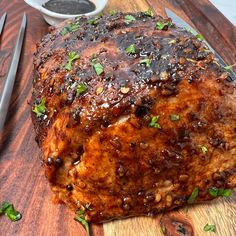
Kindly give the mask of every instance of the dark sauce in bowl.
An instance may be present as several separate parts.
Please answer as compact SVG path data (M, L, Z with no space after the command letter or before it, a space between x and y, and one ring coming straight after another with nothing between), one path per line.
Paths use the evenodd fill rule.
M43 7L51 11L62 14L71 15L83 14L91 12L95 10L96 8L95 4L88 0L50 0L44 4Z

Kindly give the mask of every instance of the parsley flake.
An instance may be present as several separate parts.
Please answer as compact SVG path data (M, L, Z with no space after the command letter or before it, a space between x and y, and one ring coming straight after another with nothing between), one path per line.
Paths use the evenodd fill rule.
M72 70L72 65L73 61L74 61L80 58L79 54L75 52L72 52L72 51L68 53L68 59L67 63L64 67L65 69L69 71Z
M76 96L78 96L82 94L87 91L88 87L84 84L83 83L81 84L77 87L76 94Z
M154 15L154 14L151 8L150 8L142 14L146 15L145 16L149 17L153 17Z
M159 123L158 124L159 116L153 116L150 123L149 122L149 127L158 128L156 129L161 129L161 127Z
M230 189L219 189L215 187L213 187L209 189L209 194L213 197L222 196L226 197L230 197L232 194L234 192Z
M90 231L89 224L86 220L84 214L85 212L82 210L81 210L77 212L75 217L74 220L79 222L85 229L87 231L88 235L90 235Z
M226 66L223 68L227 71L229 71L233 69L234 66L235 68L236 64L231 64L233 65Z
M96 54L94 54L92 58L92 59L91 63L97 75L101 75L104 71L103 65L101 63L97 63L97 61Z
M88 19L88 23L91 25L92 25L96 26L98 23L98 19L97 18L93 18L89 20Z
M0 215L1 215L5 214L8 218L9 219L12 221L17 221L21 219L22 218L22 214L21 216L20 212L16 211L12 203L6 202L5 202L0 205Z
M135 54L136 52L135 46L136 45L132 44L130 46L125 49L125 50L128 55Z
M102 64L98 63L95 63L93 66L95 70L97 75L101 75L103 72L104 71L103 68Z
M202 145L198 145L198 146L201 150L203 154L206 154L208 152L208 148L206 146Z
M79 22L73 22L69 24L64 27L60 32L61 35L64 36L69 33L72 32L73 32L77 31L80 27L80 26Z
M180 115L176 114L172 114L171 116L170 114L170 120L172 121L176 121L180 120Z
M146 59L140 60L140 64L144 64L148 67L152 66L151 65L151 60L147 58Z
M33 110L32 110L36 115L38 117L43 116L41 115L45 114L46 110L45 102L46 102L45 98L43 98L41 99L39 104L34 106Z
M133 16L131 15L126 15L125 17L125 21L127 24L131 23L137 19Z
M204 38L201 34L197 34L195 37L199 40L201 41L205 39Z
M169 29L167 28L172 26L172 23L170 22L165 22L159 21L156 23L156 27L155 28L159 30L164 30Z
M117 10L111 10L107 13L112 16L116 14L117 12Z
M203 229L205 232L216 232L216 227L217 226L213 225L206 224Z
M188 198L187 203L189 204L193 204L198 196L199 192L199 191L198 187L195 187L192 192L190 197Z
M160 229L161 233L165 235L167 231L166 228L167 227L162 226Z

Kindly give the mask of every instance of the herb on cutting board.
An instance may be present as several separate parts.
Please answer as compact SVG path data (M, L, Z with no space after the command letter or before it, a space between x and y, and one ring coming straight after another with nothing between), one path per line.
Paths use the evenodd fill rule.
M76 215L74 219L74 220L78 222L84 227L88 234L89 235L90 235L90 231L89 224L86 220L84 215L85 213L85 211L81 210L79 210L76 214Z
M215 234L216 230L216 226L214 225L213 225L206 224L203 229L205 232L214 232Z
M8 202L3 202L0 206L0 215L4 215L7 216L8 219L14 222L15 221L17 221L21 219L22 217L21 213L15 210L15 209L12 203Z

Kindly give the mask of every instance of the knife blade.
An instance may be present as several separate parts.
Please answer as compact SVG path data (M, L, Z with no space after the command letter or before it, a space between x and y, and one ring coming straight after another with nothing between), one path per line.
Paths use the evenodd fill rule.
M165 11L168 17L171 18L174 23L178 26L187 29L185 30L190 30L192 34L196 36L198 34L200 34L192 27L180 17L174 13L174 12L167 8L165 8ZM205 39L203 40L208 47L211 52L215 54L215 56L218 60L220 64L224 67L228 66L227 65L223 59L211 46ZM228 70L228 72L233 79L236 80L236 76L234 72L232 70Z
M8 109L14 84L18 65L22 48L24 37L27 21L26 14L24 13L22 20L21 25L16 44L12 58L12 59L8 73L0 101L0 131L3 129Z
M7 14L5 13L4 13L0 20L0 35L1 35L3 27L4 27L5 22Z

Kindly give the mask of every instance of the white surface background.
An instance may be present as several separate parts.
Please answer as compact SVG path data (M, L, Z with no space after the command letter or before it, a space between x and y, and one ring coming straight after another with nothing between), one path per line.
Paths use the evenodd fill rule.
M209 0L228 18L236 27L236 0Z

